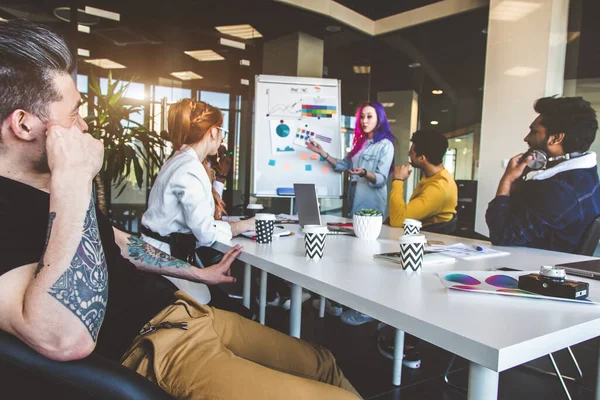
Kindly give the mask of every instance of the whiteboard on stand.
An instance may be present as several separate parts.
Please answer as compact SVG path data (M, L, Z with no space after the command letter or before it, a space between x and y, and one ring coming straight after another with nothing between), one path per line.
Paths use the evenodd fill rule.
M335 172L332 166L321 157L307 148L305 143L309 139L321 145L325 151L335 158L341 158L343 141L340 126L341 101L340 92L341 88L339 80L318 78L256 75L252 162L252 195L258 197L286 197L293 196L293 183L314 183L320 198L340 198L342 194L342 174Z

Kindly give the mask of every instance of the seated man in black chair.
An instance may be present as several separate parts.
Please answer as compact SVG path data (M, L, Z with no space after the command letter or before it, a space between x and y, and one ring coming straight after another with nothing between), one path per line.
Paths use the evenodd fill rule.
M598 125L595 111L587 101L580 97L553 98L547 97L535 101L534 108L539 115L530 125L530 131L524 140L529 146L529 152L515 156L511 159L499 184L495 198L490 202L486 214L486 219L492 243L498 245L524 246L570 253L575 252L585 230L600 212L600 186L597 168L596 153L588 151L595 138Z
M422 222L424 231L429 226L435 226L431 231L442 233L454 233L449 231L444 231L444 224L456 224L455 219L458 200L458 192L456 183L448 171L444 168L442 161L448 147L448 140L438 132L421 130L414 133L411 139L412 143L409 153L410 162L395 167L393 175L392 189L390 193L389 207L390 225L396 227L401 227L407 218L418 220ZM404 200L404 182L411 174L410 166L421 169L424 175L419 182L412 195L407 205Z
M103 164L103 144L85 132L88 127L78 114L81 98L71 77L74 61L64 40L45 28L22 21L11 21L0 26L0 329L16 337L46 357L60 361L81 359L93 352L114 360L137 372L178 398L264 399L275 398L297 399L302 398L352 399L360 397L343 375L329 351L280 333L234 314L199 304L159 275L169 275L212 284L232 281L229 272L231 263L243 250L237 246L225 255L220 263L203 269L195 268L147 245L140 239L112 228L106 216L95 208L91 182Z

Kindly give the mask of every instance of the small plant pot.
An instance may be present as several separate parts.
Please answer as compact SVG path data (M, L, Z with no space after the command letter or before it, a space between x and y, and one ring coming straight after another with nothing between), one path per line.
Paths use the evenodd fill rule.
M369 216L353 215L353 226L355 234L358 238L366 240L374 240L378 238L380 234L382 228L383 222L383 218L381 215L377 216Z

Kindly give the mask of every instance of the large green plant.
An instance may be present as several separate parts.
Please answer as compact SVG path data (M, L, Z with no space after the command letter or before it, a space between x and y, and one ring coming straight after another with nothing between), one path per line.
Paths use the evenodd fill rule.
M146 178L153 181L164 159L165 140L159 134L132 120L131 116L142 111L142 107L125 105L123 99L125 93L130 83L113 80L109 73L106 95L102 93L98 79L92 76L89 87L88 103L94 107L89 109L89 116L85 118L90 133L104 143L105 149L103 167L99 173L108 199L110 199L110 190L111 186L119 190L117 197L123 192L133 172L136 184L141 188Z

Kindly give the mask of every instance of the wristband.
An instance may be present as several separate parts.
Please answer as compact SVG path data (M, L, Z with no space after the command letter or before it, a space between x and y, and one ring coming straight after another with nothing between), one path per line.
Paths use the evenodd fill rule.
M364 172L360 174L359 173L359 177L364 178L367 174L367 173L366 169L363 169Z
M326 157L325 155L324 157L322 156L323 157L326 161L329 156L329 153L326 153Z

